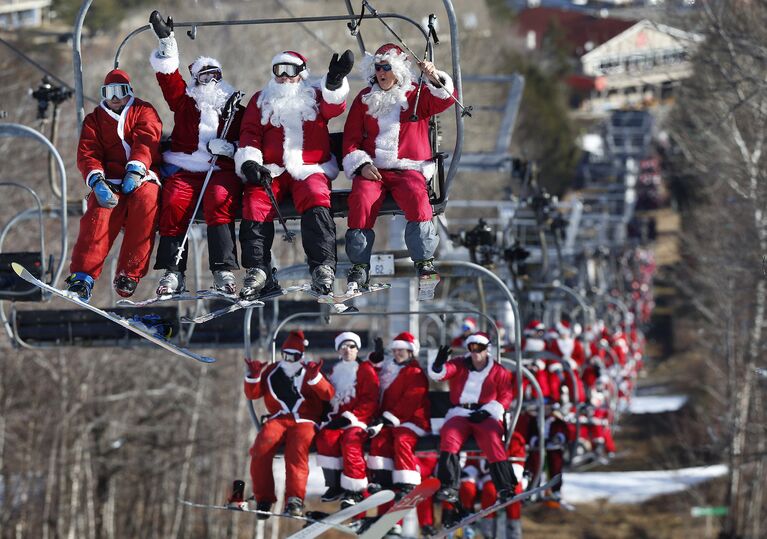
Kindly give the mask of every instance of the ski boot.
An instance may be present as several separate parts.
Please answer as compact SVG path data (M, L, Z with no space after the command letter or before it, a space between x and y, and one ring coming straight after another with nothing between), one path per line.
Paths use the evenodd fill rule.
M261 292L265 286L267 281L267 274L262 268L248 268L239 295L241 299L248 301L253 301L258 299Z
M272 503L263 501L261 502L256 502L256 510L263 512L256 515L259 520L265 520L267 519L272 515L268 514L263 514L266 513L271 513L272 509Z
M344 491L339 487L332 486L334 487L328 487L326 491L322 494L321 499L322 502L332 502L337 501L344 496Z
M394 500L398 501L412 491L416 486L412 484L402 483L395 483L394 486L395 492L395 496Z
M434 291L440 280L439 275L434 266L433 258L414 262L415 267L418 279L418 301L433 299L434 295Z
M303 515L304 504L302 499L297 497L288 497L285 507L284 513L291 516L299 517Z
M562 505L561 500L561 494L558 492L552 492L552 493L544 497L544 505L550 508L555 509L561 509Z
M70 292L75 293L81 301L88 303L91 297L94 284L93 278L88 274L81 272L74 272L65 281L68 285L67 291Z
M263 300L278 296L282 294L282 289L279 284L275 276L276 272L276 268L272 268L270 273L267 276L266 284L264 286L261 290L258 298Z
M331 294L333 291L333 285L335 277L333 269L328 265L323 264L316 267L312 272L312 277L311 288L320 294L325 295Z
M358 492L346 490L343 495L341 499L340 504L341 509L345 509L354 505L362 501L364 496L362 492Z
M428 525L425 525L421 526L421 535L425 537L429 537L437 534L437 530L435 526L426 524Z
M352 290L353 287L355 290L363 290L369 287L369 281L370 277L369 273L370 267L368 264L354 264L349 271L347 275L347 289Z
M454 504L459 502L458 492L455 488L447 487L443 487L436 492L434 496L435 500L442 501Z
M321 497L321 501L326 502L331 502L339 500L344 495L344 491L340 486L341 470L322 467L322 469L327 489Z
M236 279L233 272L226 270L218 270L213 272L214 283L213 287L216 291L231 295L236 294Z
M160 280L156 292L156 296L165 296L182 293L185 289L185 277L183 272L167 270L164 275Z
M398 537L402 537L402 532L403 532L401 524L397 523L390 529L384 537L387 538Z
M113 286L117 294L125 298L131 297L134 293L137 287L139 281L131 278L125 275L118 275L113 282Z
M227 505L230 509L243 510L248 508L248 503L244 499L244 489L245 483L241 480L235 480L233 483L232 492L227 501Z

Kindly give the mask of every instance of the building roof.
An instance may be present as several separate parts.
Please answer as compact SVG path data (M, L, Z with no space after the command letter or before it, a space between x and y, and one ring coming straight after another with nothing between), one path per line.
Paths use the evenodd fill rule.
M579 57L593 48L609 40L637 23L637 21L604 17L596 17L582 12L543 7L522 10L517 16L518 33L523 37L528 36L531 31L535 33L535 48L539 48L544 35L555 25L561 28L565 40L571 48L570 53Z

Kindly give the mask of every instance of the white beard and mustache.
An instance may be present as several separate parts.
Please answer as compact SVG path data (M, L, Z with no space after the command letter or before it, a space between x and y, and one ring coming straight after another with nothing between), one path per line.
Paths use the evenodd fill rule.
M272 77L260 94L256 103L262 112L261 124L266 126L268 122L275 127L279 127L289 123L308 121L312 121L316 119L318 111L317 99L314 87L302 80L296 83L279 83Z
M384 362L379 373L380 393L382 398L385 391L395 380L398 376L401 370L410 361L408 360L401 364L396 362L393 357L388 357Z
M387 91L382 90L377 83L373 84L371 91L362 97L361 101L368 106L368 114L377 119L391 112L394 108L399 107L405 111L408 107L407 93L414 87L412 80L408 78L405 84L396 83L392 88Z
M187 87L186 93L195 100L197 108L203 113L210 111L219 113L231 95L236 89L225 81L222 80L216 83L212 82L204 85L196 84Z
M335 393L331 401L332 411L337 411L339 407L347 403L356 396L356 381L359 364L357 361L347 361L341 360L334 368L331 374L330 380L335 390Z

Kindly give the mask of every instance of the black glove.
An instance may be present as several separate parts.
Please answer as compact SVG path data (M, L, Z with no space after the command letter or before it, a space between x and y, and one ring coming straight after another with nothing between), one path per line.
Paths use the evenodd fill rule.
M473 423L482 423L485 419L489 418L491 414L486 410L480 409L472 412L468 417L469 421Z
M326 79L326 86L328 90L334 91L341 87L343 80L351 71L354 64L354 56L351 50L348 49L339 57L338 53L334 53L330 62Z
M384 351L383 342L382 338L378 337L374 339L374 351L369 354L369 362L377 364L384 360Z
M327 423L324 427L325 428L336 430L337 429L343 429L351 424L351 420L344 416L340 416L333 419Z
M452 353L452 349L448 345L439 347L439 349L434 362L432 366L432 371L436 373L442 370L442 368Z
M271 184L272 179L269 170L265 167L252 160L249 160L244 162L241 168L242 172L246 177L248 182L255 185L261 185L265 187Z
M149 21L156 36L160 39L169 37L173 31L174 27L172 18L169 16L166 21L163 21L160 11L154 10L150 15Z

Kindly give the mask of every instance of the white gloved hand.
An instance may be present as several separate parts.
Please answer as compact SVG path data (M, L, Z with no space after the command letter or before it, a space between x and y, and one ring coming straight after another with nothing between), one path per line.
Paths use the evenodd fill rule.
M234 154L235 150L234 144L229 142L224 139L217 138L209 141L207 147L208 151L213 155L217 155L232 158Z

